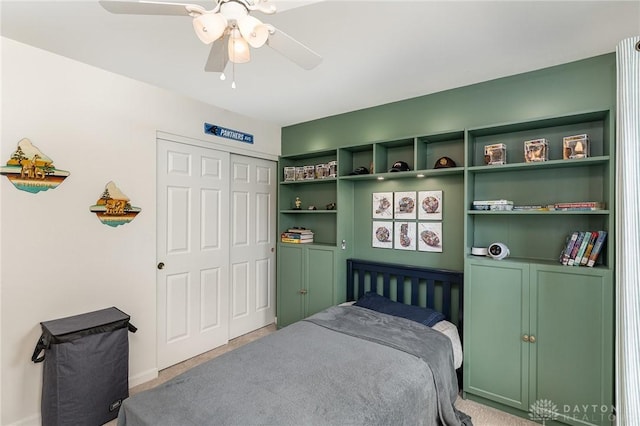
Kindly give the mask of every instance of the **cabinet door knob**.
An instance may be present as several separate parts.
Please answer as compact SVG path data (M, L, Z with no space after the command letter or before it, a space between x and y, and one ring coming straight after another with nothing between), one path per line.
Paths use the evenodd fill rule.
M163 262L159 262L157 265L157 269L161 270L164 269L165 265Z
M307 294L307 290L305 289L301 289L300 291L299 289L299 294L303 294L301 295Z
M530 339L529 335L525 335L527 334L523 335L522 340L525 342L529 342L530 340Z
M532 335L529 338L529 342L532 343L536 343L536 337Z

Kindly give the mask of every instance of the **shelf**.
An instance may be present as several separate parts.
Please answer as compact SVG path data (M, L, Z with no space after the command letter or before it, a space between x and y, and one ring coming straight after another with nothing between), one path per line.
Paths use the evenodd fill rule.
M292 247L324 247L335 248L336 246L335 244L318 242L308 243L288 243L280 241L278 241L278 245L281 246Z
M573 266L563 265L556 261L541 259L514 257L509 257L501 260L493 259L488 256L478 256L467 254L466 259L470 261L478 261L491 263L496 262L496 264L523 263L545 266L546 267L551 267L561 272L581 273L599 275L604 271L611 271L610 267L600 264L595 265L594 267L580 266Z
M304 209L298 210L290 209L288 210L280 210L281 215L282 214L336 214L338 210L312 210Z
M458 174L461 175L465 172L463 167L456 167L454 168L431 169L421 170L415 170L404 172L391 172L379 173L364 175L355 175L339 177L339 180L384 180L399 179L420 178L424 178Z
M486 165L469 167L467 171L474 173L482 173L505 172L520 169L524 170L543 169L554 169L578 167L607 164L610 160L609 156L599 156L581 159L567 160L552 160L541 162L523 163L525 162L500 165Z
M300 180L292 181L281 181L280 184L283 185L291 185L312 184L318 184L336 182L337 178L333 178L315 179Z
M542 211L538 210L524 211L506 211L468 210L466 214L477 215L505 215L509 216L516 215L609 215L611 211L607 210L585 210L563 211Z

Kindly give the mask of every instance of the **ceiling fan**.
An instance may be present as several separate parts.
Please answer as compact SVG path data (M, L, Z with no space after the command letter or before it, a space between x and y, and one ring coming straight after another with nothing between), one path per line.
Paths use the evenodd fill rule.
M203 43L212 45L205 67L205 71L223 73L228 61L234 63L244 63L250 60L250 47L257 48L267 45L303 68L309 70L315 67L322 61L322 57L304 45L272 25L262 22L250 14L255 11L267 14L276 13L276 7L267 0L219 0L211 10L206 9L201 5L140 0L136 1L108 0L98 0L104 9L112 13L121 14L166 15L189 16L193 18L193 26L197 36Z

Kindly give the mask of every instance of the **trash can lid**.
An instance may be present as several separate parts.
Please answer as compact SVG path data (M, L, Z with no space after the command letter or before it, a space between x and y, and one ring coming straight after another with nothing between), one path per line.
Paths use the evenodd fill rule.
M53 337L62 336L80 331L97 328L116 323L121 322L124 328L131 317L115 307L111 307L100 310L49 321L41 322L42 329L47 332Z

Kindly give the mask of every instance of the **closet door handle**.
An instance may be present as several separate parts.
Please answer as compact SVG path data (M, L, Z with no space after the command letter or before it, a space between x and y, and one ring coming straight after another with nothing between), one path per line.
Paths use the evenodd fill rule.
M536 343L536 337L532 335L529 338L529 342L532 343Z
M525 342L530 342L530 338L528 334L527 336L526 334L522 336L522 340Z

